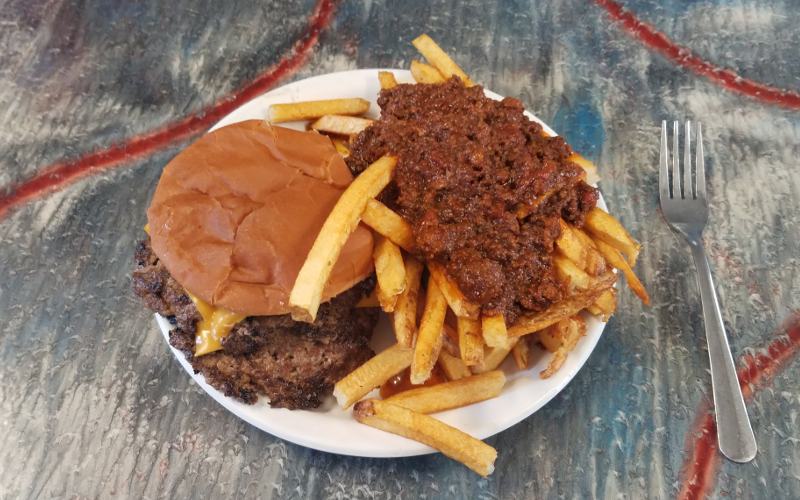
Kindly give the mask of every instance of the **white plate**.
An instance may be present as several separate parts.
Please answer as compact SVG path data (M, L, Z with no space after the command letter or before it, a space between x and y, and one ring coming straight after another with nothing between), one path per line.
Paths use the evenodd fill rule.
M263 398L256 405L247 405L226 396L207 384L202 376L195 374L181 352L173 348L173 354L202 389L233 414L260 429L288 441L311 448L333 453L366 457L401 457L434 453L433 449L422 444L359 424L352 418L351 411L344 411L337 407L332 397L318 410L305 411L270 408ZM570 354L561 369L548 379L540 379L539 372L547 366L549 354L533 347L531 354L533 366L525 371L517 371L511 368L512 360L506 360L507 385L499 397L477 404L440 413L436 417L480 439L492 436L519 422L541 408L563 389L583 365L597 344L605 324L587 315L587 334ZM376 102L379 87L376 68L321 75L292 83L265 94L245 104L220 121L212 130L233 123L249 119L265 119L269 104L276 103L342 97L361 97L372 102L370 115L377 118L379 111ZM391 327L384 317L377 327L372 344L378 351L393 342ZM400 83L414 82L407 70L392 70ZM166 340L171 326L167 320L155 315ZM550 133L555 133L533 114L526 113L528 117L538 122ZM487 91L486 96L500 100L498 95ZM296 128L302 128L301 124L287 124ZM601 198L599 205L606 208Z

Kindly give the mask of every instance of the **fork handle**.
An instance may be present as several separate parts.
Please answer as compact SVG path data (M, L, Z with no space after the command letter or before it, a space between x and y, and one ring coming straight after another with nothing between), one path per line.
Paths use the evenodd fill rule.
M755 456L758 448L748 416L723 322L717 295L714 286L710 267L702 243L690 243L692 254L697 270L697 278L700 291L710 362L713 396L719 448L726 457L733 461L741 463L750 462Z

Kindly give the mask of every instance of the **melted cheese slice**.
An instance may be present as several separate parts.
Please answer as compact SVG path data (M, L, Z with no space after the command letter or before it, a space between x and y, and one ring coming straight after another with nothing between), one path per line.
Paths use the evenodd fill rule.
M212 306L201 299L186 291L187 294L193 302L202 318L196 325L196 335L195 356L201 356L222 349L222 340L229 335L234 325L242 320L247 316L224 309Z
M222 308L218 308L211 305L184 289L184 290L193 302L202 318L196 325L195 356L201 356L222 349L222 340L229 335L234 325L244 319L246 315L236 313ZM144 231L149 235L149 224L144 225Z

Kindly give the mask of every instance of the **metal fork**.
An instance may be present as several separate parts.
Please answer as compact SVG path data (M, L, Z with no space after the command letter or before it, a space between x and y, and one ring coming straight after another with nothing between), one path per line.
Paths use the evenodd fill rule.
M701 235L708 219L708 212L701 124L697 122L696 153L694 188L692 184L691 139L691 122L686 121L683 169L682 175L679 158L679 123L673 121L672 161L672 180L670 184L667 122L662 120L659 178L660 207L664 217L673 231L683 236L689 243L696 268L708 345L719 449L730 460L742 463L751 461L756 456L757 446L746 409L726 334L709 264L704 249Z

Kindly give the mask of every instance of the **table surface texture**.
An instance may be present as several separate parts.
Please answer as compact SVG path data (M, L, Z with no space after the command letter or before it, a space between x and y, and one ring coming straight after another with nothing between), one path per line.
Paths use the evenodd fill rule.
M158 1L0 0L0 380L0 498L703 498L800 498L800 175L800 5L787 0L712 0L395 1ZM563 392L531 417L487 441L499 450L496 473L485 479L441 455L389 460L343 457L303 448L259 431L226 412L192 382L167 349L151 315L131 292L130 277L135 242L142 236L146 208L164 165L233 108L274 87L313 75L356 68L407 67L417 55L409 41L422 32L430 34L478 82L500 94L517 97L599 167L602 190L609 207L644 244L637 271L651 293L652 304L646 308L627 289L590 360ZM728 462L716 448L707 353L695 274L686 245L672 234L658 213L658 147L661 119L703 121L711 204L705 239L733 351L759 447L757 458L747 465Z

